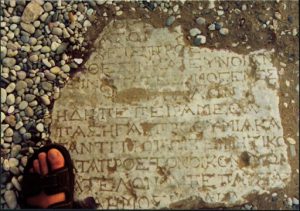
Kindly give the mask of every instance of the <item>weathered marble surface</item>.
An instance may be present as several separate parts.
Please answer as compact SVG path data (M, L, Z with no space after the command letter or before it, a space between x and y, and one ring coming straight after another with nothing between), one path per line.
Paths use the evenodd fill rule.
M279 86L277 70L272 63L272 52L262 50L246 55L241 55L225 50L213 50L185 45L180 27L171 32L166 29L155 29L150 25L134 20L112 22L98 38L95 45L96 49L85 64L86 73L81 73L62 90L61 96L55 103L52 114L51 137L53 141L64 144L71 152L77 172L76 195L80 198L87 196L95 196L103 208L156 208L167 207L172 203L192 196L201 198L209 204L222 204L226 206L245 203L248 195L262 193L274 188L283 187L290 179L291 170L287 156L287 147L284 141L278 105L279 99L277 92Z

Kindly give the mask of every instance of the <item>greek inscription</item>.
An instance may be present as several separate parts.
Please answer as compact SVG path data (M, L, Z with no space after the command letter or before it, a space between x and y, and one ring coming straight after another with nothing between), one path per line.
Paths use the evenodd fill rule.
M291 172L278 105L278 72L272 61L272 52L263 49L245 55L241 55L225 50L217 50L188 46L184 42L181 29L176 27L172 32L166 29L155 29L151 25L135 20L115 21L105 28L103 33L95 42L96 49L84 65L85 71L70 81L61 93L61 97L55 102L52 114L51 139L64 145L71 152L76 173L76 198L94 196L101 209L147 209L171 207L173 203L192 197L199 197L208 204L220 204L231 206L247 202L247 196L254 193L264 193L274 188L284 187L290 179Z

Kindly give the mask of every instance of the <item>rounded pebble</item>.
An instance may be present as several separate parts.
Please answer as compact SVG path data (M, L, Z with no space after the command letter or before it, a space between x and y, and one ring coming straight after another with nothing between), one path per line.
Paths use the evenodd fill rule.
M196 37L194 36L201 34L201 32L198 28L194 28L189 31L189 32L192 37Z
M17 199L15 194L14 191L10 190L6 190L8 191L5 191L4 196L4 198L7 204L8 208L13 209L15 209L17 206Z
M167 26L171 26L174 22L176 18L174 17L176 16L169 16L166 21L165 25Z
M219 30L220 34L225 35L227 35L229 33L229 29L227 28L222 28Z
M286 139L291 145L295 145L296 143L296 142L293 138L289 137Z
M51 3L50 2L46 2L43 6L45 11L48 12L54 9L53 8L53 7Z
M2 87L0 92L1 96L1 103L5 103L7 99L7 91L3 88Z
M38 123L36 127L37 131L42 132L44 131L44 125L42 123Z

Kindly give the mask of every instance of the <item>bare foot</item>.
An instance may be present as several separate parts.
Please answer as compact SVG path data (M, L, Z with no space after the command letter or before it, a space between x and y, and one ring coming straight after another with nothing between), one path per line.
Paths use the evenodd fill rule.
M50 172L57 169L64 167L65 163L64 157L63 156L59 150L52 148L54 149L50 149L47 153L43 152L39 153L38 158L33 161L33 168L29 170L31 171L29 172L34 172L42 175L46 175ZM63 192L47 196L45 192L41 192L41 193L35 196L27 198L26 202L30 205L35 206L46 208L51 205L60 202L65 201L65 193L63 193ZM47 158L48 159L50 166L50 170L48 167L47 162Z

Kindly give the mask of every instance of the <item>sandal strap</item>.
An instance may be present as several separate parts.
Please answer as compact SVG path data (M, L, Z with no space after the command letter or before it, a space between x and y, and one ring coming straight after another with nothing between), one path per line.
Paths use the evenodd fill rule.
M40 183L42 187L41 187L45 192L47 194L53 194L63 192L65 192L69 190L68 188L70 184L69 175L68 169L66 167L55 172L53 172L50 174L40 178Z
M25 181L24 180L24 185L30 186L30 188L26 187L25 186L24 191L26 190L28 192L24 192L24 196L33 196L41 192L42 190L48 195L54 194L62 192L67 192L69 191L70 181L69 176L69 172L67 168L63 168L57 171L53 172L52 171L49 175L43 176L42 176L38 174L31 174L30 176L24 177Z

